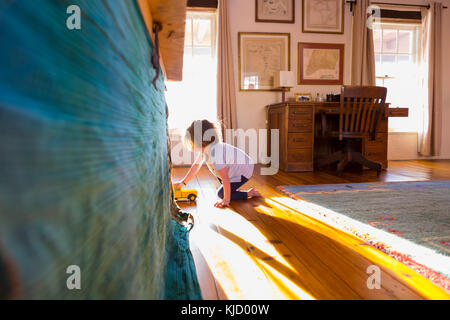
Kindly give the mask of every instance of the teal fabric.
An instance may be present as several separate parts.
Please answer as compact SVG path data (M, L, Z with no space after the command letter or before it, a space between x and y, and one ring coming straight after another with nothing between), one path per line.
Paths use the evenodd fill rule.
M33 299L125 299L201 298L185 228L172 221L170 213L170 169L168 161L167 130L163 77L158 80L158 91L151 85L156 72L151 65L152 46L135 0L80 0L66 1L44 0L0 1L0 296ZM67 7L72 4L80 6L82 13L82 30L66 29ZM66 268L75 264L81 268L81 290L68 290Z
M178 300L183 299L197 300L202 299L201 292L198 282L194 262L189 247L188 233L186 227L182 226L176 222L172 220L173 233L175 241L170 242L169 250L169 260L167 270L167 278L170 280L166 282L166 299Z

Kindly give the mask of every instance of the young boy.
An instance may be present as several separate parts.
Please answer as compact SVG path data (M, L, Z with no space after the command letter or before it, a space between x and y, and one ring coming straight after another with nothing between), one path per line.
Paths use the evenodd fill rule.
M261 196L259 192L252 188L247 191L239 191L238 189L248 181L252 176L254 168L254 164L251 158L243 151L229 144L222 142L220 132L214 124L207 120L196 120L187 128L184 139L185 145L189 149L200 153L182 181L174 183L174 188L180 188L186 185L198 172L205 161L209 169L218 179L222 185L217 192L218 195L222 200L215 203L215 207L222 208L228 206L231 200L246 200L255 197Z

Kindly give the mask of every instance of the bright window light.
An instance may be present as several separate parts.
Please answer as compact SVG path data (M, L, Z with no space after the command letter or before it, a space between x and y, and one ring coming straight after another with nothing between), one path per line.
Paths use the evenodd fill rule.
M167 87L166 98L169 109L169 117L168 121L171 132L183 131L192 121L199 119L207 119L211 121L217 121L217 100L216 102L217 82L216 37L216 12L188 12L186 20L185 47L183 69L183 80L180 82L167 82Z
M420 55L420 42L421 24L387 23L382 22L374 25L373 29L375 53L377 85L386 87L388 88L387 101L391 103L391 107L409 107L409 117L405 118L390 118L389 123L389 132L418 132L420 127L420 120L422 116L423 109L424 95L426 92L423 87L423 81L420 70L421 66Z

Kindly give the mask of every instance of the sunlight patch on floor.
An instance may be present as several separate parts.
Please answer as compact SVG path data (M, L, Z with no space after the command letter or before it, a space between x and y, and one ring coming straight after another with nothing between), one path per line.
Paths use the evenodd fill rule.
M229 299L253 299L257 300L274 299L289 299L289 295L278 289L273 282L268 279L265 273L257 263L255 263L255 259L238 244L233 241L210 229L197 230L194 241L201 252L213 275Z
M295 200L288 197L272 197L264 200L268 205L277 207L285 213L283 216L277 216L277 218L281 218L293 223L301 224L350 248L370 260L375 264L385 268L396 274L405 282L412 286L426 297L433 299L449 299L450 295L427 279L422 276L404 264L375 248L369 245L346 230L340 225L325 217L321 217L317 215L317 211L329 212L333 214L337 214L330 210L310 202ZM345 219L349 219L354 226L363 232L368 232L378 239L382 239L401 252L411 252L422 258L428 265L445 266L450 265L450 258L439 254L428 248L416 244L412 242L382 230L374 228L344 216ZM271 210L261 210L262 213L271 214Z
M303 290L292 281L274 268L269 265L269 264L262 261L262 264L265 270L267 275L276 283L279 288L282 288L284 293L289 294L289 299L312 300L316 300L312 296Z
M203 216L201 225L197 224L191 233L190 237L202 254L214 277L229 299L313 299L310 295L282 273L294 274L298 276L292 267L260 231L250 222L230 208L226 209L211 208L207 217ZM282 270L278 272L277 267ZM270 263L265 260L270 259Z

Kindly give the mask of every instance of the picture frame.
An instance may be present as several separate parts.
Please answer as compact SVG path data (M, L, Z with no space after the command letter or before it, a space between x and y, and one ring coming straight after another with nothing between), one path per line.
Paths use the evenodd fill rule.
M255 0L255 22L276 23L286 23L295 24L295 0Z
M281 70L290 70L291 66L290 61L290 33L268 33L246 32L238 32L238 52L239 84L239 91L280 91L281 89L273 87L274 75Z
M298 84L309 85L342 85L344 81L344 67L345 45L341 43L298 43Z
M344 28L345 4L345 0L330 0L326 1L320 0L303 0L302 15L302 32L305 33L344 34Z
M295 102L312 102L312 94L310 93L295 93Z

